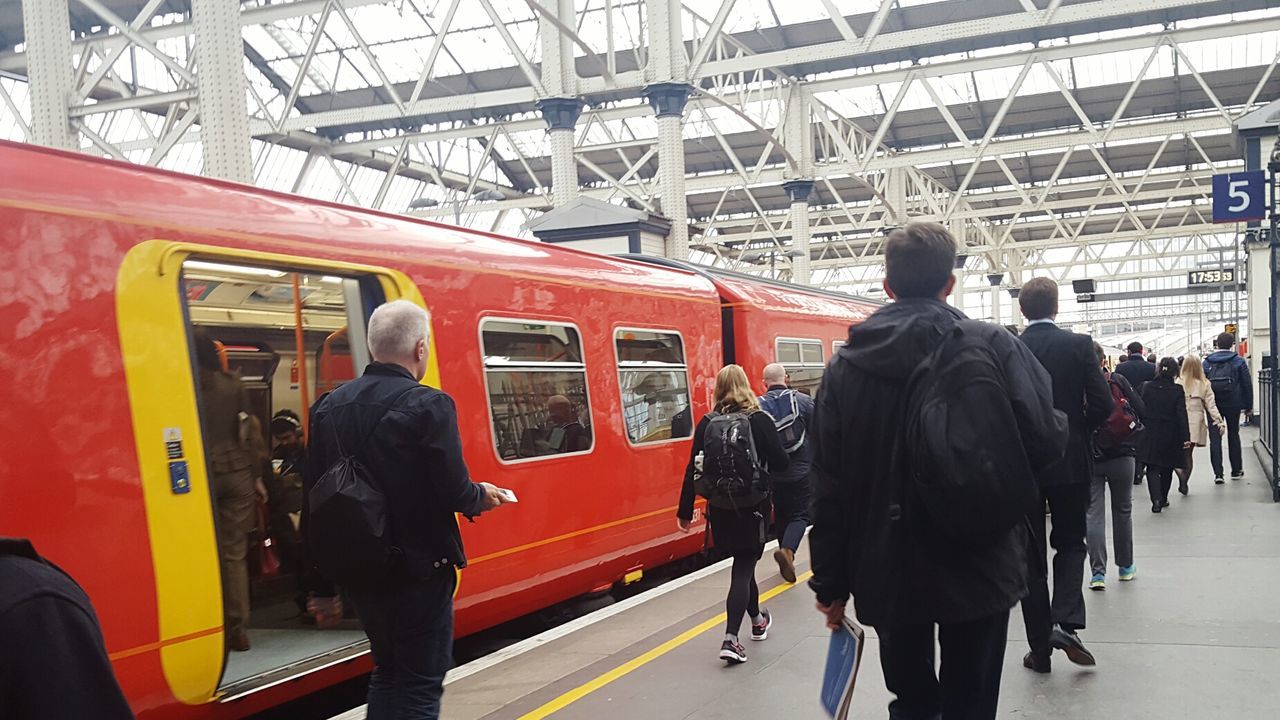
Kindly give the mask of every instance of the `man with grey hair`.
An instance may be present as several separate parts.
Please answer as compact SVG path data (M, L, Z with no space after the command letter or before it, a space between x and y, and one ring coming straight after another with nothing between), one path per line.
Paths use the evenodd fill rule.
M309 508L311 490L327 471L348 456L357 459L384 497L392 563L387 576L371 582L348 583L344 588L364 624L375 663L368 690L368 720L438 719L444 677L452 662L453 620L452 598L458 569L467 563L454 513L472 517L515 498L488 483L472 483L464 463L454 402L446 393L420 384L428 367L429 315L411 302L399 300L377 307L370 318L367 334L372 361L363 375L319 399L312 412L310 452L306 477ZM342 551L311 535L304 515L303 533L312 556Z
M794 557L810 521L812 448L806 431L812 422L814 403L813 399L788 387L788 372L780 363L772 363L765 366L762 378L767 391L759 400L761 407L774 419L779 435L790 458L790 464L783 472L769 475L774 497L775 532L780 544L773 554L781 575L789 583L796 583Z

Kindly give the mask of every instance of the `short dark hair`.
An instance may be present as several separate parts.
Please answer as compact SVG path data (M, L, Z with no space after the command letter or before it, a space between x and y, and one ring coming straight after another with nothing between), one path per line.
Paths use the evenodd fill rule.
M1176 359L1172 357L1164 357L1159 361L1158 368L1159 377L1167 377L1172 378L1177 377L1180 371L1179 365Z
M1130 355L1141 355L1143 350L1143 345L1139 342L1135 341L1128 344L1126 348Z
M1100 363L1103 362L1106 358L1105 350L1096 340L1093 344L1094 351L1097 358Z
M954 238L944 227L936 223L922 222L913 222L894 230L889 235L884 248L887 283L895 296L901 298L935 298L943 291L955 267L956 249Z
M1234 334L1226 332L1223 332L1216 337L1215 346L1220 349L1229 349L1234 345L1236 340Z
M1057 313L1059 292L1058 285L1052 280L1046 277L1036 277L1024 284L1019 293L1018 298L1019 304L1024 316L1033 321L1048 318Z

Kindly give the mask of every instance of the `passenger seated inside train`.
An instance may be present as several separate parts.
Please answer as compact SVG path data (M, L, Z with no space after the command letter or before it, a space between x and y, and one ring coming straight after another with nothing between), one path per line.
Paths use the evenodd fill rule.
M585 451L591 447L591 438L589 430L582 424L572 402L565 395L554 395L547 398L546 407L549 418L535 427L526 429L522 434L519 452L520 457L531 457Z

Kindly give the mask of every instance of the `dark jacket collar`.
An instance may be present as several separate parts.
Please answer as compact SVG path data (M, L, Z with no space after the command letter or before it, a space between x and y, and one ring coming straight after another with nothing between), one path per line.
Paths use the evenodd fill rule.
M783 391L788 389L785 384L776 384L768 386L767 391L771 392L775 390Z
M393 376L400 376L418 382L409 370L399 365L391 363L384 363L373 361L365 368L364 375Z

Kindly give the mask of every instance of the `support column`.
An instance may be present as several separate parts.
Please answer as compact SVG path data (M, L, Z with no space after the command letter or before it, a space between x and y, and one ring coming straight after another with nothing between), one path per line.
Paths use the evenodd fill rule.
M685 192L685 169L682 130L684 109L688 99L690 87L682 83L657 83L644 88L644 96L656 113L658 130L659 190L663 214L671 221L671 230L667 240L667 257L682 260L688 259L688 219Z
M782 187L790 199L793 253L792 262L792 283L806 285L810 284L810 240L811 232L809 216L809 202L814 184L814 180L798 179L785 182Z
M907 177L905 168L888 168L886 172L887 179L885 197L892 209L891 216L896 226L904 226L908 221L908 215L906 206L907 200Z
M1001 320L1000 301L1000 285L1004 278L1004 273L992 273L987 276L990 286L991 316L991 321L996 324L1002 324Z
M548 126L551 148L553 206L558 207L563 206L577 197L579 189L574 152L574 129L584 104L580 99L568 97L544 98L536 104Z
M542 53L541 64L541 79L548 96L537 103L547 124L550 138L552 173L552 204L556 207L563 206L577 197L579 189L574 150L574 129L582 109L583 102L578 98L577 76L571 40L558 26L543 14L539 14L539 33ZM570 27L576 26L573 0L539 0L542 7L562 23Z
M192 19L197 67L198 95L205 176L252 184L254 179L246 98L247 84L243 69L244 49L240 28L240 5L234 0L192 0Z
M26 0L21 2L25 36L32 123L32 141L37 144L78 151L78 143L70 125L68 104L73 90L72 38L67 0Z
M947 224L949 231L955 241L956 246L957 260L955 272L956 280L952 297L952 305L962 312L965 312L964 282L966 277L965 264L968 258L967 245L965 239L965 224L963 219L952 218Z

